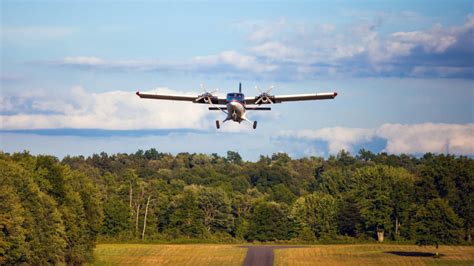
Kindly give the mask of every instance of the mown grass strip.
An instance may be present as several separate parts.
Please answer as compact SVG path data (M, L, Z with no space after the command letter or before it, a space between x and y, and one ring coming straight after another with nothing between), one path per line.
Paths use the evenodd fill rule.
M211 245L207 244L195 245L163 245L141 244L98 244L94 254L96 259L93 265L191 265L195 266L202 265L242 265L247 251L246 249L231 245Z
M442 254L442 258L433 258L435 249L431 247L421 247L414 245L391 245L365 244L363 245L320 245L298 249L287 249L275 250L275 265L292 265L296 266L309 265L413 265L474 265L474 246L441 246L438 251Z

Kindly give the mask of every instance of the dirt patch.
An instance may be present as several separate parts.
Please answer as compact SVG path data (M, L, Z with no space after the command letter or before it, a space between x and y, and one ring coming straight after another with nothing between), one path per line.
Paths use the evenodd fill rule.
M248 250L244 262L243 266L273 266L274 261L274 257L273 250L275 249L296 248L300 248L304 246L241 246L244 248L248 248Z

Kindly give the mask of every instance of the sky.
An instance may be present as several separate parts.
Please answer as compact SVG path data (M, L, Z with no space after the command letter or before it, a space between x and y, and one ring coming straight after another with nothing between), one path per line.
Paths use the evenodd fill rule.
M148 1L5 1L1 2L0 150L12 153L26 150L34 154L51 154L61 158L67 155L91 155L95 153L128 153L155 148L161 152L217 153L223 155L229 150L237 151L247 160L256 160L261 156L284 151L294 158L335 155L342 149L355 154L362 148L377 152L419 155L427 152L474 156L474 1ZM257 96L256 85L264 91L272 85L274 95L337 91L336 100L295 102L272 105L272 112L248 112L248 118L258 121L258 128L254 131L248 123L225 122L219 130L215 129L215 119L223 120L225 115L199 104L138 99L135 91L197 95L201 93L200 83L208 91L219 88L218 97L237 90L240 81L246 96Z

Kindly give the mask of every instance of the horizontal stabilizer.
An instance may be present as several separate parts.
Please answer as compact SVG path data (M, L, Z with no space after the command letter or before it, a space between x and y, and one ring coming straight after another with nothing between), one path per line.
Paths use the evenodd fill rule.
M265 111L269 111L272 109L269 107L247 107L244 109L249 110L256 110ZM227 110L227 107L209 107L209 110Z
M244 109L249 110L258 110L265 111L269 111L272 109L269 107L247 107Z

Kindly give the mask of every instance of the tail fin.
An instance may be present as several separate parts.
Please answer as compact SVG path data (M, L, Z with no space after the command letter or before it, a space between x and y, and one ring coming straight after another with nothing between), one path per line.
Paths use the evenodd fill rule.
M240 82L239 85L239 93L242 93L242 86Z

